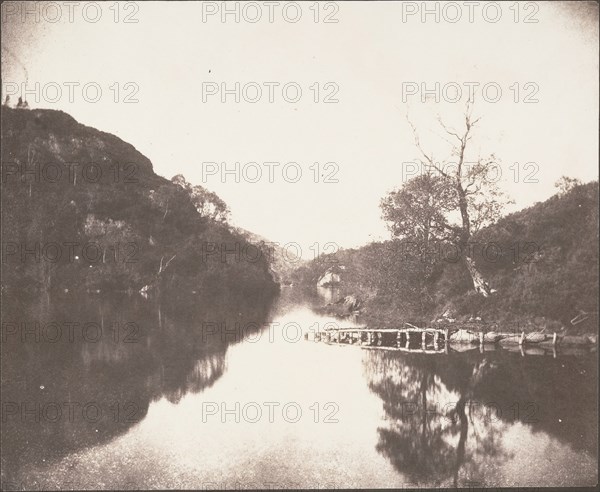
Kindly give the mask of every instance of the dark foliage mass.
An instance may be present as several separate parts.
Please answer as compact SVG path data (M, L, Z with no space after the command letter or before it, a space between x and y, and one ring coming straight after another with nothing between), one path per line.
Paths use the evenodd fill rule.
M296 271L294 282L306 285L315 284L320 276L333 264L344 265L340 293L359 295L366 303L365 317L367 322L383 325L396 325L402 321L415 320L426 324L443 315L461 320L477 317L489 322L511 322L540 327L557 328L561 326L573 328L570 321L582 312L590 313L589 320L576 328L595 331L593 320L598 310L598 181L571 187L543 202L507 216L473 234L469 245L477 268L495 291L487 298L475 293L471 279L462 261L464 254L454 244L442 241L430 244L426 250L417 242L401 239L370 244L358 249L342 250L333 255L322 256Z
M49 110L20 110L2 107L2 288L37 293L41 291L136 292L143 288L148 294L179 296L218 290L273 290L275 286L266 256L248 253L249 243L226 224L227 206L217 196L201 187L193 187L180 175L170 181L155 174L151 162L131 145L110 134L80 124L64 112Z

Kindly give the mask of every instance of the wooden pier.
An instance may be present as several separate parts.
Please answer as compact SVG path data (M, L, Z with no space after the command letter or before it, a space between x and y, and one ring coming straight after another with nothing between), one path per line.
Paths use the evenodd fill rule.
M437 354L448 353L450 345L454 350L463 351L478 347L481 352L488 350L495 350L496 343L506 348L515 347L524 354L523 347L529 347L528 353L536 350L551 349L555 352L557 341L557 334L526 334L483 332L473 332L466 330L443 328L421 328L405 322L403 328L381 329L374 329L364 326L326 330L314 333L314 340L329 344L342 345L355 345L370 349L374 348L379 349L428 354Z
M358 345L366 348L375 348L432 354L447 353L448 338L449 334L447 329L425 328L419 328L407 323L403 329L372 329L365 327L346 328L316 332L314 340L332 344Z

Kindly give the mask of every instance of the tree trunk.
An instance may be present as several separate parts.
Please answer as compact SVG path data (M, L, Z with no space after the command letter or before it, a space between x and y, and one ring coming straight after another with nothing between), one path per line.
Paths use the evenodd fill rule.
M491 294L491 290L488 283L484 279L482 275L478 271L475 266L473 259L466 255L465 260L466 265L471 277L474 287L477 292L485 297L487 297Z
M468 211L468 205L465 193L461 183L457 181L457 191L459 195L459 205L462 221L462 229L460 237L460 249L464 256L465 264L472 280L473 285L477 293L487 297L491 294L491 290L488 284L476 267L472 255L472 250L469 245L471 235L470 226L470 219Z

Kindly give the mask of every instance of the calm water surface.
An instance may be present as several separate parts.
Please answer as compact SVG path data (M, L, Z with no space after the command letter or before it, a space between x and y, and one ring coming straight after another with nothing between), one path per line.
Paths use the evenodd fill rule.
M310 309L323 300L310 299L287 287L277 299L206 299L192 306L165 306L138 298L118 301L65 299L22 304L10 303L3 317L2 370L2 480L4 489L161 488L282 488L454 486L524 486L595 485L597 481L597 354L537 356L501 351L421 355L305 341L303 335L331 321ZM77 327L69 339L68 323L89 323L85 337ZM38 342L31 333L22 341L24 322L41 337ZM61 328L61 335L50 325L52 321Z

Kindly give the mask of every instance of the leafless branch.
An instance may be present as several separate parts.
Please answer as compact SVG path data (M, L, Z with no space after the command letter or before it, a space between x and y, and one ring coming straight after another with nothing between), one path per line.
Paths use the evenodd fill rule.
M446 132L447 133L452 136L456 137L461 144L463 142L463 138L459 136L457 132L454 130L452 130L446 126L439 115L438 115L437 119L440 124Z
M432 156L427 155L427 154L423 149L421 145L417 129L407 116L406 118L413 131L415 141L415 145L427 162L425 166L429 166L439 172L443 177L449 178L450 176L446 173L438 166L435 163Z

